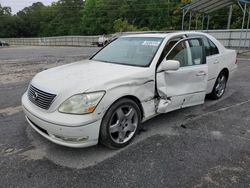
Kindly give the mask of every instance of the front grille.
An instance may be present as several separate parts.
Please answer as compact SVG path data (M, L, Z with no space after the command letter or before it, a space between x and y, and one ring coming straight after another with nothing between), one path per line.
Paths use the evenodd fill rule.
M31 85L30 84L28 91L28 97L31 102L41 108L47 110L49 109L53 101L56 96L55 94L52 94L42 91Z

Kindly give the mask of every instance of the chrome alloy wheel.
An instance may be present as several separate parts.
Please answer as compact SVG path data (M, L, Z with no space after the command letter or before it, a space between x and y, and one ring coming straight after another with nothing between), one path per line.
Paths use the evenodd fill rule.
M122 144L128 142L134 135L137 129L139 121L139 118L137 113L135 109L130 105L122 105L124 106L120 106L113 114L110 120L109 127L109 131L111 138L114 142L118 144Z
M223 74L221 74L218 79L217 82L217 86L216 84L215 90L217 97L220 97L224 94L225 90L227 81L225 75Z

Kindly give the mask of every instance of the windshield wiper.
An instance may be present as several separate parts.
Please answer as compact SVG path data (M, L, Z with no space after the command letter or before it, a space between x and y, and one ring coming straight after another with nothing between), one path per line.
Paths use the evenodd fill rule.
M106 63L119 64L121 63L115 62L110 61L102 60L93 59L93 60L102 62Z

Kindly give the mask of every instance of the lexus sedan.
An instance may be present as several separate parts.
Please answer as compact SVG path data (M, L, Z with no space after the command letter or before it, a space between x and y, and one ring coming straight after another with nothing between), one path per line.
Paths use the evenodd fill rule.
M227 49L212 36L197 32L178 32L174 33L135 34L118 38L103 48L89 59L50 69L37 74L31 81L27 91L22 98L23 111L30 126L41 135L54 143L70 147L79 148L91 146L101 143L110 148L117 149L127 146L137 134L145 121L159 114L191 106L203 104L207 95L214 99L220 99L225 92L227 83L237 68L235 51Z

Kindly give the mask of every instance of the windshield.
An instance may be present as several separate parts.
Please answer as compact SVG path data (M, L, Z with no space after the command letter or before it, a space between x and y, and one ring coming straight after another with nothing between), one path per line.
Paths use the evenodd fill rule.
M163 39L164 38L148 37L122 37L124 38L119 38L111 43L103 49L92 58L93 60L105 62L109 63L122 64L134 66L139 66L146 67L150 65Z

